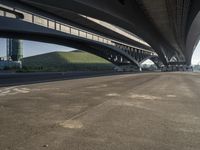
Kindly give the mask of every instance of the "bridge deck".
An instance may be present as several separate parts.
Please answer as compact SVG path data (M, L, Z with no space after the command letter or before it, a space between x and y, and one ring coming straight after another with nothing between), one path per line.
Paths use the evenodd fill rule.
M40 150L48 146L48 150L58 150L62 149L77 150L90 150L111 149L116 150L121 149L126 150L131 149L148 150L175 149L173 150L187 149L198 150L200 146L200 101L199 99L200 95L199 91L200 87L200 74L194 73L151 73L149 74L112 76L62 81L4 88L0 88L0 149L19 149Z

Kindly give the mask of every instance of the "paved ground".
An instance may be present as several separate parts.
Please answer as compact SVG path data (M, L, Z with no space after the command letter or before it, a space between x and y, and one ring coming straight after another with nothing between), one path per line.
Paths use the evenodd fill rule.
M44 73L46 72L36 73L1 73L0 71L0 87L11 86L21 85L35 83L39 83L49 81L53 81L51 80L58 81L63 80L78 79L90 77L94 77L103 76L114 75L121 74L123 73L120 73L112 71L106 71L108 72L102 71L81 71L78 71L74 72L55 72L49 73L51 72Z
M200 74L194 73L153 73L151 74L124 75L73 80L44 83L22 86L4 88L0 88L0 150L41 150L45 149L52 150L200 150Z

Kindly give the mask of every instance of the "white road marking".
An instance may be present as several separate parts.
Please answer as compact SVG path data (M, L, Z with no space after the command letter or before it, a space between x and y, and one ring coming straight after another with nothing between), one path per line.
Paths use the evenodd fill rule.
M79 129L83 127L83 125L80 121L76 120L67 120L59 124L61 126L65 128L74 129Z
M1 98L3 96L13 95L20 94L25 94L30 92L30 89L26 88L12 87L8 87L10 88L4 88L0 90L0 94Z
M113 97L117 97L121 95L117 93L108 93L110 94L106 94L106 96Z
M89 89L104 88L108 86L105 84L101 84L103 85L92 86L86 87Z
M178 96L174 95L167 95L168 98L176 98Z
M161 99L161 97L158 97L150 95L134 94L131 94L130 98L136 99L136 98L150 100L154 100Z

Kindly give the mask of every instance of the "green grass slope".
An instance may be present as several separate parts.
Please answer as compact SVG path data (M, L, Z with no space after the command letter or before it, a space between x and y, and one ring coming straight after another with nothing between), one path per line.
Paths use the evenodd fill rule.
M50 71L83 71L90 70L94 71L103 70L109 70L113 69L113 65L109 62L106 60L92 54L86 52L78 51L74 51L72 52L55 52L39 55L25 58L22 60L24 68L28 70L32 70Z

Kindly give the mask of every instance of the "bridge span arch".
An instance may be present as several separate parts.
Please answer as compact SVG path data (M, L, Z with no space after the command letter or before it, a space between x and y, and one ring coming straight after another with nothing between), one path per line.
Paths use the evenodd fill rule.
M30 23L19 20L13 19L12 18L0 17L0 37L11 38L17 38L36 41L50 43L57 44L65 46L67 46L85 51L93 54L103 58L114 64L119 66L122 65L133 65L137 67L138 69L140 68L140 64L132 57L123 51L118 48L114 46L103 43L100 42L87 39L65 33L60 32L55 30L40 26Z
M186 48L185 53L187 60L187 64L191 64L192 54L193 56L194 50L195 50L197 46L199 41L200 41L200 1L198 0L193 0L192 6L191 7L193 8L190 13L190 17L189 15L190 20L188 22L188 26L186 38Z
M145 62L145 61L150 60L156 65L156 67L160 69L164 64L160 61L159 57L154 55L151 55L147 57L143 59L143 60L139 62L140 66Z

